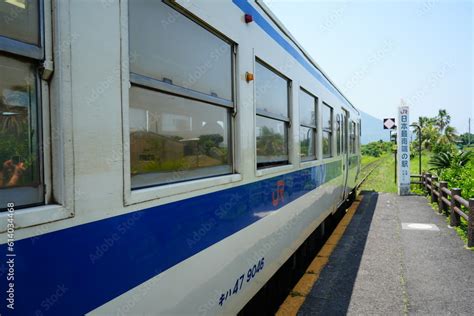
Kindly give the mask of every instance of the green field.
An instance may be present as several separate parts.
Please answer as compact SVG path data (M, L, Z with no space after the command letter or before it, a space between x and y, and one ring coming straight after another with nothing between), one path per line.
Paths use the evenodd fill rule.
M395 163L394 154L388 154L378 158L367 156L362 156L362 169L366 165L375 161L379 160L380 164L367 179L361 187L362 190L371 190L379 192L386 192L397 193L397 186L395 180ZM412 175L419 174L419 160L417 155L415 158L411 160L410 167ZM428 162L430 158L429 154L424 152L422 156L422 172L429 170Z

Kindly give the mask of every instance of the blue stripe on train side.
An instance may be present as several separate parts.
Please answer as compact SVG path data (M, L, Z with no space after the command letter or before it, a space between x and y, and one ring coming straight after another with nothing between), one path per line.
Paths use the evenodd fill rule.
M118 216L18 241L15 245L15 308L14 313L6 309L6 301L2 299L0 310L4 315L82 315L100 306L197 253L259 220L264 216L342 174L341 160L326 165L309 168L264 180ZM285 182L285 193L283 202L276 207L272 203L272 195L281 179ZM7 289L5 271L2 271L0 289L3 298ZM6 253L6 245L1 245L0 253Z
M349 102L329 81L317 68L313 65L293 46L263 17L247 0L233 0L233 3L239 7L244 13L251 14L255 22L274 40L296 60L320 82L331 93L344 103L351 107L353 107Z

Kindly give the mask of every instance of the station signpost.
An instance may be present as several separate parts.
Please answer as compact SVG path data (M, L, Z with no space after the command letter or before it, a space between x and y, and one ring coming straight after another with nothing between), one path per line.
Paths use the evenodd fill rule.
M403 104L403 101L402 104L399 108L398 115L398 128L397 133L398 155L397 164L398 162L398 179L397 183L398 187L398 195L410 195L410 155L409 122L409 107Z

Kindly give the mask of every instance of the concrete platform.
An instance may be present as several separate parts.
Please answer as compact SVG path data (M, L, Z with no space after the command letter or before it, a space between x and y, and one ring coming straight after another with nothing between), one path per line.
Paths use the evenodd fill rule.
M299 311L299 315L474 315L474 252L464 248L464 244L452 229L447 226L446 217L438 214L428 205L425 198L416 196L400 197L394 194L363 192L364 197L357 211L316 282Z

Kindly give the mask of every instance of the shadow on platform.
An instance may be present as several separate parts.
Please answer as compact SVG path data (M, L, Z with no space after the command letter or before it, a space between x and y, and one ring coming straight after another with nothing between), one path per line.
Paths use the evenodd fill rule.
M379 194L373 191L364 191L360 194L364 196L353 218L336 248L330 257L329 262L323 270L317 282L313 288L305 303L297 315L346 315L350 305L354 287L369 233Z

